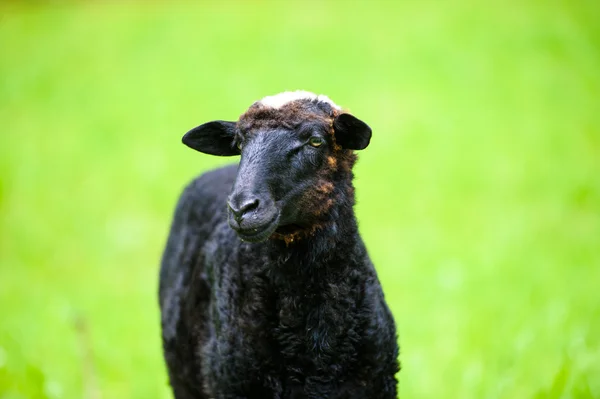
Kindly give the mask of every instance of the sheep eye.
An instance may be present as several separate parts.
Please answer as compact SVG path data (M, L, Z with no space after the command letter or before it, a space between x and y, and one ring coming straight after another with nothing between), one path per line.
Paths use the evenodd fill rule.
M324 143L324 139L320 137L314 136L309 139L309 144L314 147L319 147Z
M237 148L241 151L243 147L242 143L241 142L237 142L236 144Z

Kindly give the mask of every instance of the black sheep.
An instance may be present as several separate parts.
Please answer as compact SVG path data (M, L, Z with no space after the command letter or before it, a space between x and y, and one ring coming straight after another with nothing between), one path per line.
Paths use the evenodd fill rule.
M235 122L213 121L192 129L182 138L185 144L198 151L221 156L241 155L240 164L210 171L193 181L183 192L176 209L160 272L160 297L164 353L175 398L255 399L346 398L396 399L398 348L394 321L386 303L377 275L358 230L353 208L354 195L352 167L356 160L355 150L367 148L372 130L363 122L343 111L326 97L300 91L282 93L256 102Z

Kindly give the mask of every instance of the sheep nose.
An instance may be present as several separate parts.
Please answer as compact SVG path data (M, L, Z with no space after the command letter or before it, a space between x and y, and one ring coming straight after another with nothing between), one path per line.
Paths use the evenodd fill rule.
M244 214L252 210L257 208L259 204L259 198L242 198L237 196L228 201L228 206L233 215L235 220L240 223L242 219Z

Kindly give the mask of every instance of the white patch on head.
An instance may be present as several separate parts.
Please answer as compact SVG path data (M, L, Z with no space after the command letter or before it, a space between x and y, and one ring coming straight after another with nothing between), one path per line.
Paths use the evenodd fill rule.
M313 93L306 91L299 90L297 91L288 92L284 92L271 96L265 97L258 102L263 105L274 108L280 108L286 104L298 100L316 100L327 103L333 108L337 110L341 110L341 108L325 95L317 95Z

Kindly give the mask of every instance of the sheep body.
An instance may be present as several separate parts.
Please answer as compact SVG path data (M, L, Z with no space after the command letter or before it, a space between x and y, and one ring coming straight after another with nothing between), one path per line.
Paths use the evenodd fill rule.
M354 202L350 169L332 174L333 196L337 200L328 207L326 221L301 239L270 239L260 242L243 242L228 223L226 203L236 181L238 166L229 166L208 172L196 179L184 190L176 209L160 272L160 302L162 314L163 346L171 383L176 399L208 398L349 399L358 398L387 399L396 398L397 347L395 326L375 271L359 234L352 206Z

